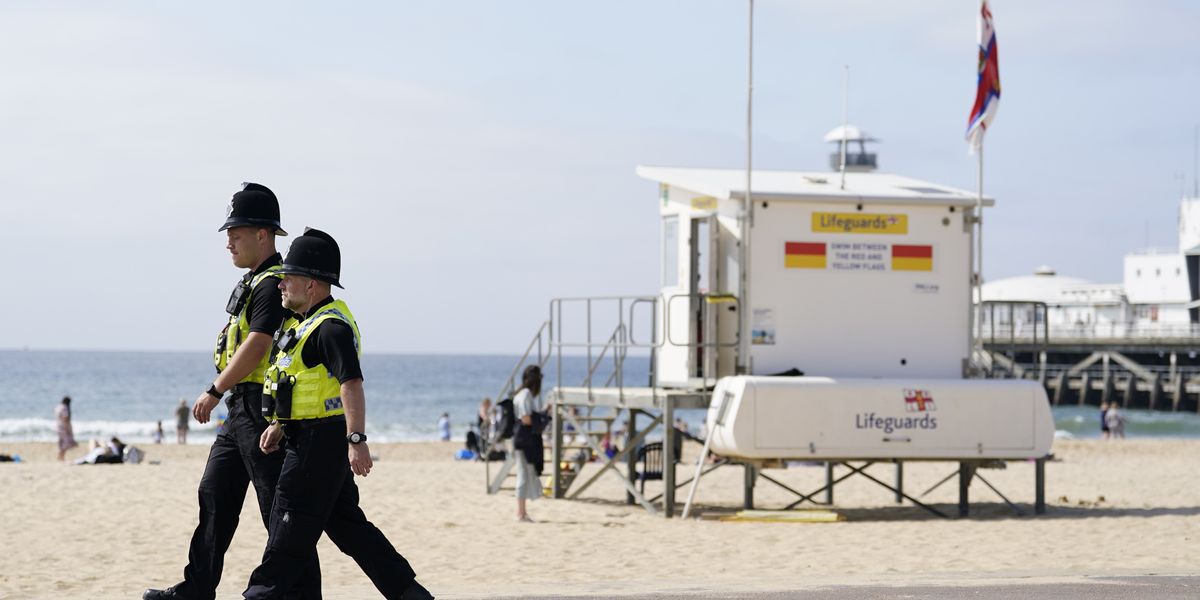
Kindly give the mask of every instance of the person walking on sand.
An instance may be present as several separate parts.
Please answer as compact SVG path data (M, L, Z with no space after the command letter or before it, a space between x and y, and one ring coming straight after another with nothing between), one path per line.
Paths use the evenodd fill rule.
M516 519L520 522L534 522L527 513L526 502L540 498L543 494L542 485L539 477L542 467L544 453L541 432L546 421L546 417L540 404L540 389L543 376L538 365L529 365L522 374L522 386L513 399L514 416L516 420L516 431L513 437L513 445L516 458L517 481L515 491L517 502Z
M153 435L153 443L157 445L163 444L164 432L161 419L156 424L156 429Z
M443 412L439 418L437 425L439 432L439 437L440 441L449 441L451 438L451 428L450 419L448 413Z
M230 199L224 224L217 230L226 232L226 247L235 266L246 270L236 284L224 308L225 325L218 336L213 358L218 377L195 401L190 414L200 423L207 423L215 407L224 398L228 415L223 429L215 436L198 489L199 517L189 547L183 582L164 589L147 589L143 595L143 600L212 600L222 575L224 558L238 525L248 486L253 485L263 526L268 529L283 457L263 454L258 448L259 438L267 424L262 411L263 382L273 335L286 318L279 289L281 256L276 249L276 236L288 235L281 227L278 199L270 189L257 183L247 183ZM308 561L290 565L297 573L295 587L284 590L290 598L320 598L319 566L315 552ZM186 399L179 410L180 422L185 424L188 413Z
M1099 419L1102 439L1108 440L1110 436L1110 430L1106 416L1110 407L1110 404L1106 402L1102 402L1099 406ZM1132 381L1129 385L1133 385Z
M70 396L64 396L55 411L58 442L58 461L63 463L67 451L78 446L73 433L73 428L71 420L71 412L70 408L71 400Z
M272 423L261 435L258 448L267 455L282 457L283 465L270 517L270 529L261 564L253 570L243 597L256 600L280 598L301 576L296 567L313 559L322 530L339 549L352 558L386 599L433 600L433 595L416 581L413 569L378 528L368 520L359 505L360 495L353 476L367 476L374 466L365 431L366 405L360 360L361 346L358 326L346 302L332 298L331 286L340 287L340 250L332 235L310 228L292 242L282 266L283 279L279 285L284 305L297 315L285 322L276 342L278 351L265 374L264 414L271 414Z
M191 412L188 406L187 400L181 397L180 402L175 411L177 425L176 429L177 435L177 444L182 445L187 444L187 437L189 429L189 421L191 416Z

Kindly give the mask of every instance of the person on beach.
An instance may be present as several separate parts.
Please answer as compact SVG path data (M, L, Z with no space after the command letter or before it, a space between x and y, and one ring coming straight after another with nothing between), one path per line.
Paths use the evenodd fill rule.
M524 371L522 377L522 386L513 399L514 414L517 421L516 431L513 437L513 443L516 460L517 479L515 493L517 501L516 519L520 522L533 523L527 512L526 502L543 496L542 486L539 476L544 455L541 433L546 417L540 404L540 389L543 376L538 365L529 365Z
M443 412L439 418L437 425L439 432L439 439L442 441L450 441L451 437L451 427L449 413Z
M89 447L89 451L84 456L79 458L74 461L74 465L93 464L106 464L119 463L119 460L115 460L115 456L111 445L104 444L98 439L93 438L90 442Z
M156 429L153 435L153 443L157 445L163 444L164 432L161 420L156 422Z
M1102 439L1109 439L1110 435L1110 430L1106 416L1110 406L1108 402L1102 402L1099 406L1099 419ZM1131 382L1130 385L1134 385Z
M262 454L257 445L267 423L262 417L263 382L273 335L286 318L279 289L281 256L276 249L276 236L288 235L281 227L278 199L270 189L257 183L246 183L229 201L225 223L217 230L226 232L226 247L236 268L247 269L234 288L225 307L225 325L218 337L213 359L218 376L196 400L190 413L199 423L206 423L224 396L228 415L225 426L213 442L198 489L199 521L191 539L183 582L165 589L148 589L143 595L143 600L212 600L222 574L225 553L235 533L249 484L254 487L264 528L268 525L282 462L282 456ZM297 585L288 591L291 598L320 598L319 566L314 552L309 561L293 564ZM186 441L187 403L184 399L178 412L182 432L180 442Z
M331 296L331 286L340 286L340 250L334 238L324 232L311 228L292 242L282 266L283 279L279 285L284 306L295 313L276 336L277 353L265 374L264 414L270 415L271 423L260 436L259 447L265 455L282 457L282 469L271 513L268 539L261 564L253 570L243 596L248 599L278 598L295 584L302 573L295 567L313 560L322 530L341 551L352 557L386 599L430 600L434 597L416 581L413 569L359 507L359 492L353 476L367 476L374 465L365 434L365 401L360 361L361 347L358 327L347 304Z
M175 411L177 425L176 429L177 433L177 444L182 445L187 444L187 436L189 429L189 422L191 414L186 398L181 398L180 402Z
M492 407L492 401L490 397L485 397L481 402L477 416L477 425L480 432L485 437L489 435L492 423L494 419Z
M73 428L71 420L71 412L70 408L71 400L70 396L64 396L55 411L57 435L58 437L58 461L63 463L67 451L78 446L73 433Z
M1109 431L1109 439L1124 439L1125 435L1124 431L1126 420L1122 413L1118 409L1116 403L1111 403L1105 415L1105 421Z

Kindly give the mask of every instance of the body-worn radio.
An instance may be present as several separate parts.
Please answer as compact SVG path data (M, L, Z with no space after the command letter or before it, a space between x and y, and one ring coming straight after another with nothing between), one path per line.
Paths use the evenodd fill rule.
M298 331L294 328L290 328L286 330L278 329L273 337L273 345L276 351L289 352L295 347L299 339Z
M238 315L241 311L250 294L251 288L249 282L244 277L233 289L227 302L226 308L226 312L231 315Z

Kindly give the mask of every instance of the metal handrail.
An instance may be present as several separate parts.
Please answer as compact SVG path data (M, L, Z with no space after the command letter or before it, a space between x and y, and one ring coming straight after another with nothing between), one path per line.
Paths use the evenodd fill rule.
M666 334L666 341L675 346L684 346L702 348L712 348L735 347L740 344L740 326L736 333L734 341L723 343L719 341L714 342L678 343L674 341L671 335L670 320L670 308L673 301L678 298L691 298L692 294L674 294L666 298L665 306L664 327ZM706 318L710 298L732 299L740 312L740 303L737 298L725 293L703 293L696 296L703 301L702 308Z
M613 348L615 357L617 351L614 343L618 338L618 336L622 329L622 325L619 324L601 349L599 356L597 356L595 361L590 363L588 371L585 377L584 384L590 391L592 378L596 369L602 361L609 348Z
M629 320L632 324L634 306L644 303L650 303L656 307L658 300L658 296L604 296L600 297L585 297L555 298L550 301L551 321L557 314L559 325L559 339L551 341L553 346L565 348L601 348L609 342L599 343L590 341L590 327L591 323L590 312L588 317L589 339L584 341L561 341L561 308L564 303L575 302L581 302L586 304L589 311L593 302L619 302L618 319L618 326L625 324L624 303L629 301ZM656 340L649 343L626 342L621 345L627 348L650 348L661 347L662 342L657 340L657 331L652 331ZM632 332L628 339L633 340Z
M719 341L719 331L712 330L705 337L715 341L675 341L670 334L671 304L680 297L701 300L699 317L707 321L710 314L711 304L733 302L736 310L741 310L740 300L729 293L710 293L688 294L678 293L665 296L625 296L565 297L552 299L549 304L550 342L550 353L556 357L556 386L563 386L562 357L564 349L586 350L588 371L580 386L587 388L589 397L595 385L595 372L612 351L613 370L603 384L603 388L617 387L618 395L623 397L624 383L624 365L630 348L647 349L650 353L649 387L657 388L656 354L666 345L700 349L739 348L742 334L740 318L737 323L732 341ZM593 340L593 309L599 303L615 303L617 322L611 334L601 342ZM585 339L564 340L563 304L582 304L585 311ZM639 341L636 336L636 316L638 308L645 303L651 306L651 340Z

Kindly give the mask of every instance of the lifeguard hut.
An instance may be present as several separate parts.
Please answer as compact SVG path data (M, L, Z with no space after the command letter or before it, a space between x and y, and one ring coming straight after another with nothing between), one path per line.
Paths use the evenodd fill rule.
M940 184L874 171L875 159L861 144L874 140L850 125L829 132L839 144L858 143L858 152L837 151L840 173L638 166L636 174L658 184L657 205L661 228L662 287L657 293L639 297L563 298L551 300L549 314L500 395L507 396L523 364L558 362L555 385L547 395L555 410L550 483L554 496L573 498L609 471L623 479L630 498L656 513L656 498L646 498L636 489L635 452L652 429L663 427L663 511L668 517L675 512L677 432L671 425L678 408L709 408L709 443L747 468L747 505L751 505L753 482L762 467L795 457L838 464L847 459L881 460L1041 458L1048 450L1053 429L1044 393L1034 383L971 381L981 386L1009 386L982 394L989 399L972 406L972 386L961 386L970 366L974 213L981 202L975 194ZM853 436L854 407L865 407L878 416L907 410L906 395L926 394L944 403L943 422L960 414L962 427L993 429L986 420L1015 418L1020 440L980 437L967 430L912 433L907 444L874 434ZM629 421L623 450L582 481L583 459L606 455L600 441L621 418ZM579 386L562 380L562 351L586 354L588 371ZM631 360L650 361L646 385L632 385L625 377ZM509 468L489 480L489 492L498 491ZM766 418L805 427L766 427ZM1038 462L1038 509L1041 504L1042 462ZM596 326L597 315L609 317L604 327ZM564 310L577 314L578 322L564 317ZM639 416L649 417L649 424L638 428ZM867 447L845 448L846 439Z

